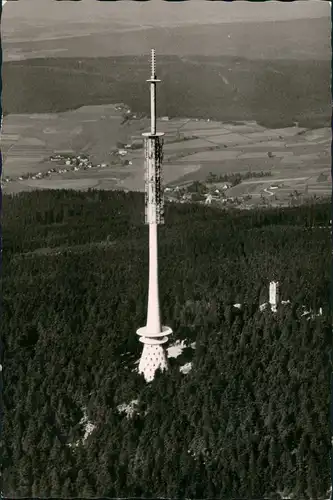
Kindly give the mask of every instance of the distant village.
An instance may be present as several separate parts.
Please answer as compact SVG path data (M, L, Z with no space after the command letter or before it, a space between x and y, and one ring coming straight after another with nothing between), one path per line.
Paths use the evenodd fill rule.
M60 174L72 171L86 170L92 168L94 166L87 155L79 154L81 155L76 156L71 153L59 153L53 155L49 157L49 162L57 162L57 167L53 167L48 170L44 172L39 172L35 174L30 173L24 174L16 178L14 178L7 176L2 180L6 183L17 180L21 180L31 179L33 180L40 179L51 176L53 174ZM106 167L108 164L99 164L98 167Z
M57 151L46 160L56 165L46 171L35 173L29 173L23 174L17 177L7 176L1 179L1 185L15 181L32 180L36 180L46 178L53 175L62 174L69 172L77 172L81 170L85 170L97 168L104 168L113 165L119 165L120 162L122 166L132 165L132 161L124 158L127 154L129 150L141 149L143 146L142 141L135 140L130 144L117 144L117 149L110 152L110 161L96 164L90 159L89 155L83 154L77 154L73 151ZM133 113L127 105L121 103L115 105L115 109L122 112L123 116L123 120L122 124L129 120L142 119L145 115L142 113Z
M179 186L168 186L164 188L165 201L170 202L184 203L193 202L208 204L215 204L227 206L238 206L251 199L250 195L238 197L228 196L228 190L232 187L240 183L243 179L250 177L263 177L271 174L268 172L240 174L236 173L219 176L211 173L207 178L205 182L198 181L183 183ZM71 151L60 151L56 152L47 159L53 166L44 172L32 173L26 173L16 178L7 176L2 179L2 184L14 181L33 180L37 180L52 176L69 172L75 172L92 169L99 169L121 164L124 167L132 165L132 161L126 158L127 154L132 150L142 149L143 145L141 140L135 140L128 144L117 143L117 149L110 152L110 161L95 164L88 155L83 153L77 154Z
M166 202L179 203L187 203L192 202L209 205L214 205L227 208L234 207L248 209L252 207L246 203L252 199L252 195L246 194L237 196L227 195L231 188L241 183L242 181L251 177L266 177L271 175L270 172L248 172L244 174L236 173L220 175L210 173L205 181L192 181L182 182L177 185L170 185L165 187L164 192L164 198ZM131 151L143 148L142 140L135 140L130 144L124 144L118 143L116 150L110 152L110 161L101 163L94 163L87 154L76 154L72 152L57 152L49 157L48 161L54 165L46 171L43 172L23 174L18 177L11 177L7 176L2 179L1 184L17 181L32 180L37 180L70 172L85 171L91 169L101 169L115 165L120 165L124 167L132 165L132 160L126 159L126 155ZM266 190L268 194L273 194L271 190L277 189L279 187L273 184ZM265 203L265 197L262 195L262 202Z
M179 203L196 202L200 204L223 204L225 205L232 204L236 205L242 201L241 199L230 196L228 197L226 193L231 186L229 183L225 183L222 187L217 189L215 186L196 181L186 185L171 187L166 187L164 190L164 195L165 201Z
M211 172L204 181L179 181L177 185L171 183L164 188L164 198L166 202L179 203L196 203L216 206L223 208L229 208L236 207L242 209L253 209L253 195L246 193L234 195L232 188L250 178L270 177L272 172L255 172L249 171L244 173L233 173L218 175ZM127 167L133 164L132 157L129 153L143 148L142 138L133 137L129 144L117 142L115 150L110 151L108 161L100 163L94 163L88 155L83 153L77 154L73 151L57 151L45 160L53 165L46 170L35 173L26 173L16 177L12 176L4 176L1 180L1 185L15 181L36 180L68 173L92 169L101 169L113 166ZM256 196L257 202L263 206L274 205L276 198L276 191L281 186L273 183ZM126 104L120 103L115 105L115 110L122 112L123 124L131 120L139 120L145 117L145 113L134 113ZM288 204L293 205L301 204L300 194L295 190L289 197ZM183 137L173 138L172 142L186 141L195 137ZM160 121L169 121L169 116L163 116ZM273 157L272 152L267 152L268 156ZM165 159L168 163L171 158Z
M4 183L20 180L21 181L28 179L34 180L49 177L53 174L61 174L69 172L74 172L96 168L104 168L113 164L117 164L120 162L115 157L122 158L127 154L128 149L132 147L131 145L126 145L124 149L119 149L110 155L114 157L113 161L95 164L91 161L88 155L82 154L76 155L71 152L60 152L50 156L47 160L57 165L43 172L23 174L16 178L7 176L1 181ZM124 166L133 164L128 160L123 160L122 163ZM133 149L138 148L136 144Z
M164 191L166 201L183 203L190 202L196 202L200 204L223 206L236 206L246 208L246 202L252 199L252 196L248 194L237 196L233 196L229 194L231 188L241 183L245 179L252 177L266 177L270 175L270 172L249 173L243 174L238 173L228 174L218 176L214 174L210 174L204 182L198 181L184 183L180 186L170 187L166 187ZM277 189L277 186L272 184L269 189Z

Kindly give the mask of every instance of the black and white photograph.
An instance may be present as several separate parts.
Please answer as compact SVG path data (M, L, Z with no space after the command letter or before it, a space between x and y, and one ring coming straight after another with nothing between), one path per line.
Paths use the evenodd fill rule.
M195 0L182 1L2 0L1 32L2 62L1 192L2 286L0 360L0 416L1 498L81 498L206 500L332 500L331 471L333 408L331 403L332 344L331 291L332 228L331 131L331 1L262 2Z

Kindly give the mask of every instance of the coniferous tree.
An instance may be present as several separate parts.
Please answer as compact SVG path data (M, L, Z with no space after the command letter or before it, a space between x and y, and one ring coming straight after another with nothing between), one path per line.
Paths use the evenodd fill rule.
M9 494L41 494L76 495L206 497L264 496L278 490L301 497L326 495L329 482L328 454L330 443L328 420L331 333L328 292L321 284L329 279L330 234L314 228L303 231L307 220L330 219L330 206L302 207L289 210L222 213L212 208L182 205L169 207L169 221L160 233L161 273L163 277L163 308L175 333L170 341L184 340L188 347L176 358L171 358L168 375L159 373L148 386L136 370L141 351L134 330L145 321L148 260L146 227L136 220L144 204L140 193L54 192L45 191L4 199L7 206L4 219L5 265L11 269L10 279L4 276L3 328L6 333L6 360L4 402L4 482ZM282 298L292 302L280 306L277 313L258 311L260 289L268 297L268 282L274 278L280 281ZM138 399L134 417L119 413L117 406ZM301 315L318 304L323 307L323 316ZM180 367L191 361L191 371L182 374ZM47 240L48 253L39 252ZM246 257L240 257L241 242Z

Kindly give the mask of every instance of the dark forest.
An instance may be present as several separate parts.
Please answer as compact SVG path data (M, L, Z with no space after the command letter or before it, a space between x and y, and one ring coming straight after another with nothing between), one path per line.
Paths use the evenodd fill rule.
M148 228L144 224L144 194L100 191L79 192L54 190L3 196L3 276L2 327L4 348L3 371L4 414L0 452L4 494L8 496L72 496L224 498L238 497L249 498L292 493L298 498L327 498L330 485L330 435L329 428L331 323L330 314L331 251L331 202L289 208L248 211L226 210L194 204L167 204L165 211L166 224L159 231L160 293L164 322L174 330L168 345L183 339L187 346L179 357L170 359L169 372L158 374L150 385L135 371L142 348L135 330L146 322L148 270ZM260 312L259 305L268 300L269 281L279 281L283 301L275 314L268 308ZM132 417L121 412L117 406L137 400ZM85 440L85 415L95 428ZM192 362L190 372L183 374L179 367Z

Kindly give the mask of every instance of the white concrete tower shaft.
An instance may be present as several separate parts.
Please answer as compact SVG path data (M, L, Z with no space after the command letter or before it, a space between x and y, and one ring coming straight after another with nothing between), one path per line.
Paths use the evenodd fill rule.
M163 145L162 138L164 134L156 132L156 83L160 81L156 78L155 51L152 49L151 72L151 77L148 81L150 85L151 109L151 129L149 133L144 133L145 147L145 216L146 222L149 226L149 282L147 316L147 326L138 329L137 333L144 346L138 369L149 383L154 377L155 371L159 368L163 370L167 369L167 357L163 345L167 340L167 335L172 333L171 328L161 325L161 319L159 297L158 268L158 247L157 226L164 223L163 199L161 177L162 149Z

